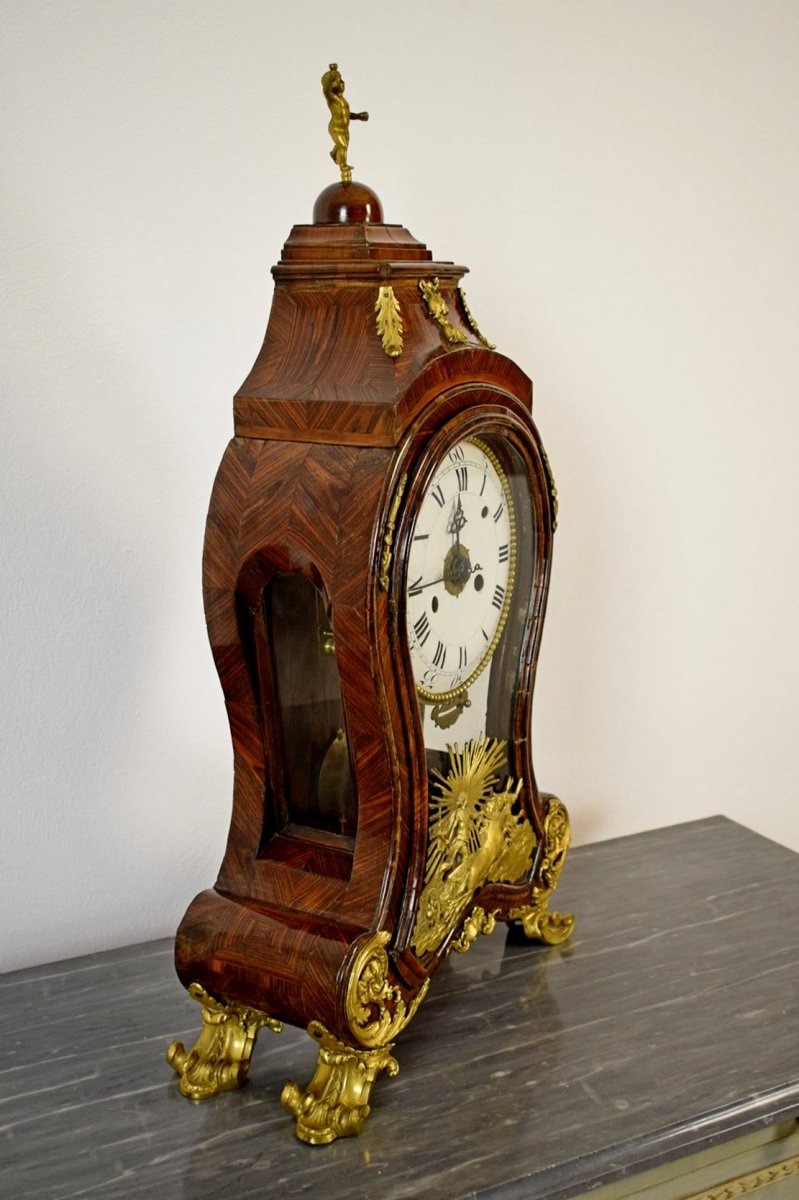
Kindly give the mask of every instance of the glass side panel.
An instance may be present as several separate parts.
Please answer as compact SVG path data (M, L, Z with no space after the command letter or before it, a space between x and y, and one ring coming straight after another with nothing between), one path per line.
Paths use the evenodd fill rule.
M281 723L283 769L281 798L284 820L294 826L303 826L351 837L356 833L357 815L345 721L331 627L322 591L306 578L296 574L277 575L263 592L264 617L269 639L272 670Z

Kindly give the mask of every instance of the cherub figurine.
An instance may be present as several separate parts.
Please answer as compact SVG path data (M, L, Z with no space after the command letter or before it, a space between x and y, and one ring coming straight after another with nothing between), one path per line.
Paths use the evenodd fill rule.
M350 111L348 103L344 97L345 85L336 63L331 63L328 70L322 77L323 92L331 113L331 117L328 127L334 146L330 153L331 157L340 169L342 181L348 184L352 179L352 169L347 162L347 156L349 141L349 120L369 120L368 112L355 113Z

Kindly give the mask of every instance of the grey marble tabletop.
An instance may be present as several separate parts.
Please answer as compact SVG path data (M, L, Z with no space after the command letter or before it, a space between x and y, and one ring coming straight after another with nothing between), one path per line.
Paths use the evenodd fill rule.
M396 1046L401 1075L377 1081L372 1096L373 1111L362 1136L319 1148L301 1144L277 1098L286 1079L309 1082L317 1049L301 1030L260 1034L248 1087L199 1105L183 1099L163 1056L172 1037L194 1042L200 1013L174 976L168 939L8 974L0 978L4 1036L0 1045L0 1195L18 1200L116 1200L149 1196L190 1200L309 1196L342 1200L457 1200L461 1198L561 1200L592 1187L799 1113L799 856L723 818L712 818L572 850L556 897L558 909L575 911L578 923L570 946L548 949L506 937L503 927L442 967L423 1006Z

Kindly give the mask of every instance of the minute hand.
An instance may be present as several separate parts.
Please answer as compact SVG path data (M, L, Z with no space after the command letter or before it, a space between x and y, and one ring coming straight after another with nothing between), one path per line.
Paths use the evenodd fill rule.
M445 577L443 576L437 579L421 584L415 585L412 589L412 593L416 592L443 582L445 581ZM469 568L469 575L474 573L483 569L478 562Z

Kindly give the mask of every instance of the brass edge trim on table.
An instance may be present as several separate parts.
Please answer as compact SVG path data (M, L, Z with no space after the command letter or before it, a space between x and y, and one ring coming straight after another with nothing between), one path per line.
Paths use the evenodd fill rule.
M320 1048L314 1075L304 1092L293 1080L286 1083L281 1094L281 1104L296 1120L295 1133L300 1140L313 1145L328 1144L340 1137L353 1136L360 1133L370 1112L369 1100L372 1086L378 1074L384 1069L391 1078L398 1074L399 1066L391 1054L393 1044L369 1050L358 1050L339 1041L317 1020L308 1025L309 1036L319 1043Z
M571 840L569 818L565 805L555 797L550 797L543 825L544 842L542 856L538 870L539 884L534 885L530 904L510 909L505 919L520 921L526 936L554 945L563 943L570 937L576 920L573 915L548 911L549 900L557 885Z
M490 342L482 333L467 303L465 293L462 287L458 287L457 290L467 323L481 344L486 348L492 350L496 350L496 345Z
M432 280L419 280L418 286L429 315L434 322L439 326L447 342L451 344L464 344L468 339L464 331L452 325L447 319L449 310L447 305L439 291L439 277L435 276Z
M173 1041L167 1051L167 1061L180 1077L180 1092L191 1100L207 1099L223 1091L240 1088L246 1083L253 1049L258 1032L265 1026L278 1033L283 1029L282 1022L270 1017L262 1011L236 1002L228 1003L217 999L196 981L188 987L188 995L202 1006L202 1027L197 1041L191 1051L187 1051L179 1040Z
M389 960L386 948L391 938L389 931L381 930L367 936L354 957L348 978L345 999L345 1012L349 1026L354 1036L362 1045L372 1048L384 1047L396 1037L412 1018L427 992L430 979L426 979L410 1004L406 1004L400 989L388 982Z
M375 303L376 323L377 334L381 339L383 349L389 357L396 358L403 352L403 322L400 307L392 286L384 285L379 288L378 297Z
M382 590L387 591L389 587L389 573L391 564L394 532L399 508L408 477L405 472L399 479L386 520L380 566L379 584Z
M536 839L533 829L524 812L513 812L523 785L507 776L502 791L495 790L501 779L500 771L507 761L507 741L482 737L466 743L462 751L457 745L449 748L449 772L445 775L435 769L431 774L437 794L430 797L425 877L410 943L419 955L435 950L458 925L471 898L488 883L517 882L531 870ZM473 922L468 933L465 924L457 948L465 949L489 923L493 929L493 916L478 909L466 920Z
M748 1196L757 1190L799 1175L799 1154L786 1160L730 1180L684 1197L683 1200L736 1200L740 1197Z

